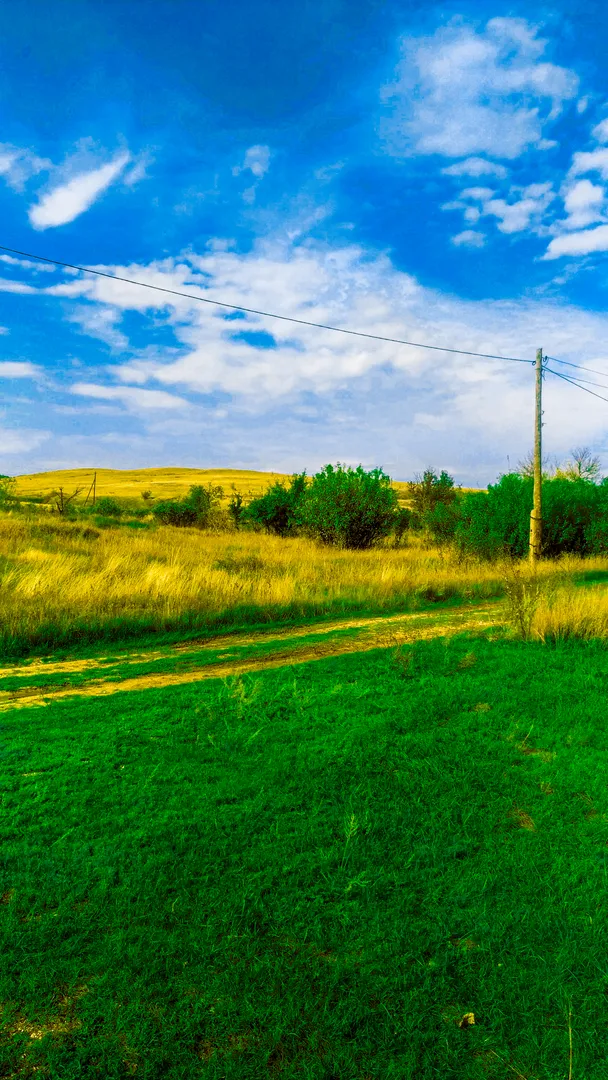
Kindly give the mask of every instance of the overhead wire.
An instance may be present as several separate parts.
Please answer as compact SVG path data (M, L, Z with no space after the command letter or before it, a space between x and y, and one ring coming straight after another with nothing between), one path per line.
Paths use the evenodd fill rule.
M533 360L529 360L494 354L487 354L473 351L426 344L356 331L263 311L199 296L181 291L158 286L94 269L52 259L0 245L0 250L24 257L117 281L134 285L160 292L234 310L341 333L358 337L448 353L531 364L535 364Z
M545 356L545 359L582 370L606 377L608 377L608 372L603 372L570 362L549 356Z
M601 400L608 401L608 398L598 394L584 386L579 382L564 375L550 368L545 368L545 370L553 374L567 382L597 397Z

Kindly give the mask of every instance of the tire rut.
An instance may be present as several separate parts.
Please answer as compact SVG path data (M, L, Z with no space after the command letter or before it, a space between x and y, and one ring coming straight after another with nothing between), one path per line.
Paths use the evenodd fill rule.
M483 630L504 625L505 619L495 603L461 613L451 612L451 619L424 626L399 629L396 623L405 621L408 617L400 616L361 621L362 627L369 626L369 630L355 638L318 642L293 649L279 649L271 654L235 661L213 661L198 669L194 668L186 671L144 674L115 680L92 679L88 684L71 687L60 686L28 688L0 693L0 712L23 708L47 706L51 701L73 697L103 697L125 692L182 685L212 679L224 678L249 672L305 663L325 658L415 642L443 636L452 636L458 633ZM309 626L290 634L292 638L312 633L313 628ZM336 623L333 630L355 625L358 621ZM487 610L492 605L496 611Z

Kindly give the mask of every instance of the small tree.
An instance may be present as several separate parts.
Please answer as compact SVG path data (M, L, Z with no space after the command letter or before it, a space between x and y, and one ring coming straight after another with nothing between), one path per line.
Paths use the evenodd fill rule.
M534 478L534 451L529 451L517 464L516 474L523 478ZM543 456L541 466L542 480L548 480L556 473L557 467L555 459L549 456ZM514 475L509 473L508 475Z
M148 489L141 491L141 496L144 502L148 503L153 499L152 491Z
M578 480L582 479L597 482L600 475L601 464L599 457L593 455L589 447L576 447L570 451L571 457L564 465L557 468L555 478L570 480Z
M59 488L58 491L51 492L51 497L54 501L54 504L57 511L61 516L66 516L72 508L70 504L83 489L78 487L70 496L64 493L63 488Z
M412 517L412 512L408 507L399 506L396 511L394 516L392 529L394 538L394 547L398 547L404 534L408 531L411 525Z
M4 475L0 475L0 507L4 508L15 499L16 478Z
M388 534L393 526L398 499L389 477L379 468L366 472L360 464L355 471L338 463L337 468L327 465L315 475L301 502L297 512L297 520L307 533L322 542L350 549L367 549L379 538Z
M209 522L212 513L217 506L223 494L223 488L210 486L208 488L198 485L190 488L187 496L181 500L164 500L157 503L152 508L153 515L164 524L169 524L177 526L192 526L205 527Z
M438 477L432 468L428 468L422 475L418 474L410 485L410 497L414 513L421 520L427 512L432 511L439 504L448 505L454 503L458 497L458 493L454 485L454 480L444 469Z
M113 517L121 517L123 514L123 508L116 499L110 496L103 496L96 500L95 512L102 516Z
M241 520L251 522L264 527L279 536L285 536L294 532L297 526L297 515L306 487L306 470L300 474L295 474L292 478L288 488L279 482L275 482L264 495L251 501L241 514Z
M242 494L236 490L235 485L231 484L232 492L228 508L228 511L232 520L235 529L240 529L241 520L245 512L244 498Z

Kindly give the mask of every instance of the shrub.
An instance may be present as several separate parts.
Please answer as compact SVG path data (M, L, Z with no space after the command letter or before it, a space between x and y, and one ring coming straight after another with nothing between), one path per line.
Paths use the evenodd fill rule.
M461 551L490 560L507 556L520 558L527 554L529 545L530 514L533 503L533 483L532 478L513 473L503 475L497 484L488 486L487 492L474 492L464 496L459 507L459 518L454 531L455 540Z
M405 532L408 531L412 523L412 513L410 508L399 506L396 511L393 518L392 527L394 538L394 547L398 546Z
M443 502L439 501L422 515L421 523L428 531L434 542L439 546L446 545L454 540L457 527L461 519L461 511L458 502Z
M297 510L297 522L308 535L325 543L356 550L368 549L380 537L388 534L394 526L395 510L397 506L397 495L391 484L390 478L379 468L366 472L360 464L356 470L344 468L339 462L337 468L327 465L313 477L311 485L306 491Z
M110 496L103 496L96 500L94 511L104 517L109 517L120 518L123 513L123 508L116 499Z
M418 476L410 485L410 497L413 511L420 526L424 516L435 509L436 505L450 505L456 502L458 493L454 486L454 480L446 471L442 471L438 477L432 469L426 469L422 476Z
M242 494L237 492L233 483L232 488L232 493L229 504L228 511L235 529L239 530L241 522L246 510L244 503L244 499Z
M490 559L502 556L521 558L527 555L529 548L530 514L533 504L533 479L519 474L505 474L496 485L489 485L487 492L471 493L462 500L454 533L456 541L461 550ZM569 552L582 555L599 554L608 550L608 484L597 485L587 478L569 479L558 476L544 481L542 485L542 553L544 557L555 557Z
M289 487L285 487L281 482L275 482L264 495L251 501L247 507L242 510L240 520L244 522L250 522L258 526L262 526L279 536L285 536L295 532L297 525L297 516L306 488L306 472L292 476Z
M183 527L191 526L206 527L223 494L223 488L210 486L206 488L199 485L191 487L186 497L181 500L176 499L159 501L150 509L155 518L165 524Z

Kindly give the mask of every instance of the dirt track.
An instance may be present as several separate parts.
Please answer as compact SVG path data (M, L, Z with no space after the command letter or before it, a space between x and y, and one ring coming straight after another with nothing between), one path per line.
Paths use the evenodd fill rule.
M159 650L127 654L117 662L116 656L67 661L38 660L0 669L0 678L48 674L90 672L91 680L78 686L51 685L0 691L0 713L17 708L44 706L56 699L77 696L106 696L121 692L173 686L294 664L300 664L327 657L363 651L465 632L478 631L505 624L504 611L501 604L493 602L471 608L355 619L327 622L254 635L230 635L208 639L204 643L189 641ZM116 678L94 678L96 672L103 674L104 668L146 663L172 657L189 658L195 663L186 670L145 674ZM276 651L246 658L230 659L230 648L274 641L278 642ZM196 657L223 646L225 650L220 657L197 668ZM327 640L297 646L297 639L320 634L327 635ZM360 633L347 637L331 637L346 629L358 629Z

